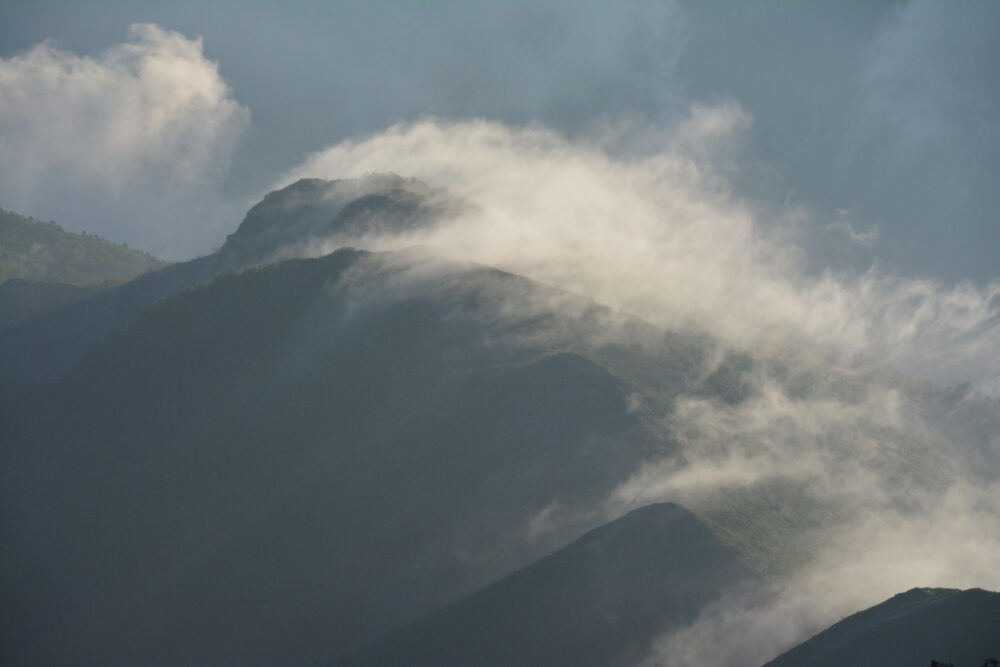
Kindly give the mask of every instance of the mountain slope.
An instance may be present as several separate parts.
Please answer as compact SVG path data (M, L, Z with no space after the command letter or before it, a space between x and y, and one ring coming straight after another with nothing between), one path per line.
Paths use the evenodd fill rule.
M218 252L147 273L124 285L99 292L90 299L48 312L0 336L0 375L8 380L36 382L54 379L81 360L100 340L125 328L158 300L179 294L184 289L207 282L222 274L285 259L301 253L311 244L323 242L331 244L327 251L349 244L365 234L382 229L400 230L425 224L428 220L451 214L459 205L418 181L393 175L372 175L361 179L328 181L308 178L271 193L249 210L243 222Z
M105 282L119 282L131 279L140 274L164 266L164 262L146 253L108 242L94 236L70 233L51 223L42 222L0 209L0 284L13 279L84 286Z
M962 667L979 667L987 657L1000 657L1000 594L979 589L961 590L918 588L898 595L876 606L850 616L770 662L766 667L832 667L846 665L861 667L882 667L890 665L928 665L932 659Z
M646 653L656 636L673 626L690 620L699 608L753 578L729 550L691 513L675 504L656 504L637 509L617 520L593 530L557 552L427 618L380 639L356 655L336 661L338 665L374 666L523 665L609 666L634 664Z
M12 279L0 284L0 333L13 329L45 314L94 296L96 289L61 283L33 282L17 279Z
M408 257L343 250L317 260L295 260L224 277L157 304L126 333L111 337L58 382L13 396L4 402L2 480L5 608L1 626L9 664L63 664L73 658L100 664L319 664L538 558L591 526L594 518L571 516L536 534L531 521L550 506L593 507L656 446L627 406L627 389L601 367L576 354L524 344L540 323L497 320L504 297L519 291L540 296L544 288L503 272Z
M161 664L320 665L462 599L564 545L608 518L609 499L622 511L649 496L616 493L638 474L683 466L686 452L678 449L676 407L686 405L724 416L760 399L761 381L786 383L797 398L855 405L876 370L857 374L818 364L803 377L779 360L726 349L707 331L668 332L514 274L436 257L430 249L377 254L344 247L386 230L407 231L454 210L446 198L417 183L389 176L350 181L301 181L264 198L218 253L149 273L24 322L0 335L0 562L0 640L9 664ZM776 478L687 502L704 523L758 570L780 571L808 557L811 537L845 518L804 483ZM875 425L860 424L880 444L863 459L923 488L948 471L948 450ZM853 438L826 441L830 453L854 462ZM593 628L586 591L565 590L579 604L579 623ZM633 651L628 631L607 642ZM526 588L521 599L528 610L541 607ZM945 421L954 401L928 413ZM882 377L887 385L913 396L904 384ZM725 449L735 437L722 435L714 444Z

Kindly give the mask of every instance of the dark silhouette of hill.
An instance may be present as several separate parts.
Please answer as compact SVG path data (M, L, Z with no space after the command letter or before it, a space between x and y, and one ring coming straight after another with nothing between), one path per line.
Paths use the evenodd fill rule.
M932 659L953 664L957 667L979 667L988 658L1000 655L1000 594L979 589L966 590L915 588L868 609L852 615L768 663L766 667L829 667L847 665L858 667L882 667L896 665L929 665Z
M372 643L357 654L340 659L334 664L371 667L406 666L523 665L610 666L635 664L647 654L654 639L668 629L692 620L694 611L754 578L698 518L676 504L647 505L592 531L553 554L452 605Z
M70 233L53 223L47 223L0 209L0 284L16 279L36 282L59 283L81 286L129 280L142 273L164 266L164 262L147 253L109 242L92 235Z
M627 406L628 387L585 356L524 343L537 321L502 323L495 316L501 298L516 290L539 293L542 287L498 270L344 249L319 259L294 260L223 277L158 303L122 334L112 335L57 382L11 395L4 400L2 514L4 609L0 625L8 664L323 664L339 653L469 593L549 552L593 525L594 517L569 517L536 536L531 521L549 507L594 507L653 450L662 450ZM398 276L430 261L429 280L407 288Z

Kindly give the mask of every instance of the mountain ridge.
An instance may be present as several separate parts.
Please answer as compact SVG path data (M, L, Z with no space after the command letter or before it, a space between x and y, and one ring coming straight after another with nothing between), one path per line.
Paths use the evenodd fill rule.
M4 551L13 571L41 574L3 582L12 602L2 626L13 664L61 661L46 652L65 645L101 664L144 664L152 654L170 663L310 664L463 595L558 546L593 519L566 517L537 537L526 532L530 519L555 501L568 507L596 505L654 444L627 408L626 389L604 369L579 355L517 344L532 322L499 327L491 317L497 297L512 288L538 289L524 279L490 269L455 266L399 293L397 276L411 265L397 257L344 249L321 258L292 260L224 276L154 305L127 330L106 339L61 378L6 404L16 418L2 420L5 507L31 507L31 523L4 517ZM165 624L212 635L199 644L182 645L158 639ZM61 601L45 609L55 622L25 612L23 605L37 599ZM276 612L264 622L253 607L239 602L248 593ZM247 645L234 647L224 637L226 628L240 627ZM87 618L101 619L98 628L80 625ZM295 626L305 613L310 627Z
M767 663L764 667L830 667L848 664L863 667L890 665L929 664L932 659L965 667L979 667L985 658L1000 656L1000 594L977 588L963 590L939 588L913 588L872 607L851 615Z
M356 654L341 657L335 664L354 667L542 664L592 666L632 665L645 655L658 635L690 620L702 606L755 580L754 575L740 564L734 553L717 541L704 524L686 509L674 503L654 503L637 509L592 530L553 553L447 607L374 641Z
M15 510L0 514L1 586L9 592L0 623L0 638L13 663L320 665L460 601L557 551L624 508L659 498L682 496L701 525L749 570L770 575L791 571L813 554L823 529L845 519L796 479L768 478L709 496L642 489L621 493L639 474L684 472L686 436L674 409L692 405L709 415L738 416L761 398L760 380L785 384L793 399L857 406L868 383L882 382L945 419L959 396L940 404L876 370L810 367L804 378L785 360L728 348L707 331L668 331L511 272L438 256L431 248L379 251L348 247L352 236L425 224L420 206L387 190L329 203L323 193L348 187L341 182L301 181L274 195L225 260L220 253L169 266L0 333L4 415L0 422L0 503ZM895 447L905 434L860 423L868 464L889 466L896 479L929 489L947 471L928 440ZM854 460L853 437L825 442L828 454ZM596 608L581 587L565 588L576 612ZM34 382L16 386L11 363L35 371ZM632 587L640 597L657 587Z
M291 258L306 245L340 228L359 235L371 225L422 225L433 216L452 211L457 204L447 202L442 194L419 181L388 174L353 180L327 181L320 179L304 179L271 193L249 211L240 226L217 252L191 260L167 265L138 277L125 284L98 291L86 298L54 309L43 309L38 316L20 322L0 334L0 373L12 381L32 383L54 379L83 358L99 340L130 325L141 312L158 301L224 274ZM349 234L339 239L327 252L359 240ZM350 205L359 201L355 194L365 200L349 210Z
M145 252L109 242L93 235L68 232L57 225L0 209L0 284L15 279L31 282L68 284L79 287L90 287L126 281L148 271L163 267L167 263Z

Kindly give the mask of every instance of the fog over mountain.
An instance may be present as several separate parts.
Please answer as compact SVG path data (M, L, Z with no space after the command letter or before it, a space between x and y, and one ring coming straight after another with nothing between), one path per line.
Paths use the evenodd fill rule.
M639 3L604 5L215 4L202 9L180 3L0 4L0 206L135 245L177 262L123 283L84 290L49 289L0 332L4 607L2 644L12 664L571 664L694 665L813 664L800 656L892 656L892 643L948 622L987 630L995 621L995 595L1000 582L1000 300L996 67L1000 17L996 3L937 4L919 1L862 5ZM897 654L962 663L993 647L954 635ZM954 655L922 655L925 645L954 648Z

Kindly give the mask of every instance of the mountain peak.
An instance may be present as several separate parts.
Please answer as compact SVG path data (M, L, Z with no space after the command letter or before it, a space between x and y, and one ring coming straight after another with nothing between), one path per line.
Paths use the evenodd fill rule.
M891 664L928 664L933 658L958 665L980 665L984 658L1000 654L1000 594L977 588L964 590L941 588L913 588L872 607L849 616L775 659L764 667L832 667L836 665L854 665L860 667Z
M355 243L367 237L416 229L457 210L459 206L443 192L413 178L405 178L392 173L366 175L360 178L327 180L315 178L302 179L270 193L250 209L237 230L228 237L219 254L225 265L242 266L258 263L286 251L334 239L344 241L340 245Z
M377 639L352 656L342 656L338 662L358 667L474 665L633 665L647 652L652 639L665 630L689 622L697 610L754 577L694 514L673 502L643 506L589 532L554 553L435 613Z
M165 262L141 251L107 241L93 234L68 232L54 223L48 223L0 208L0 283L17 279L33 282L56 283L81 287L127 281L140 274L165 266Z

